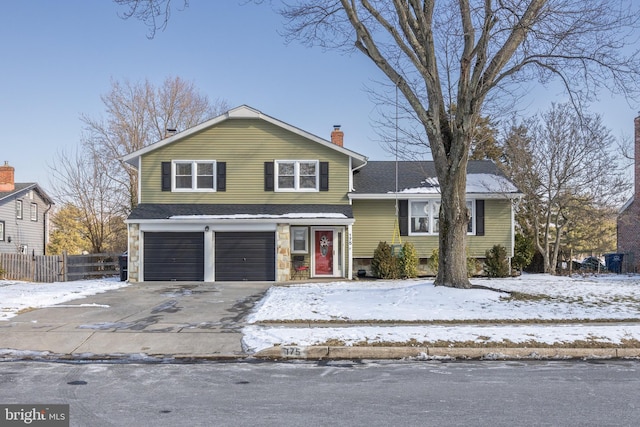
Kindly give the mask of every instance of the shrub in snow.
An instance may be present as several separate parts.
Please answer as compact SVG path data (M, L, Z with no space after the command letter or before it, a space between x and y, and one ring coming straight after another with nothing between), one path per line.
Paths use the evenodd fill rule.
M384 242L381 241L375 251L373 257L371 265L373 275L378 278L385 279L398 279L400 276L400 265L399 258L393 255L391 246Z
M430 257L428 262L428 266L435 276L436 275L437 275L438 270L439 256L439 252L438 248L434 248L432 252L432 256Z
M468 277L472 277L477 274L479 269L482 269L481 264L477 259L472 257L467 253L467 271Z
M487 250L485 254L486 258L484 266L484 270L489 277L506 277L510 275L510 270L506 252L506 249L501 245L494 245L492 249Z
M400 270L402 278L413 278L417 277L418 273L418 264L419 260L417 251L414 245L409 242L405 242L402 248L400 259Z
M475 275L480 267L480 264L478 260L470 256L467 249L467 273L470 278ZM427 265L434 275L437 275L438 270L439 256L439 252L438 248L434 248L432 252L432 256L428 260Z
M512 267L520 271L529 266L533 258L534 254L534 246L533 241L520 233L515 234L514 256L512 259Z

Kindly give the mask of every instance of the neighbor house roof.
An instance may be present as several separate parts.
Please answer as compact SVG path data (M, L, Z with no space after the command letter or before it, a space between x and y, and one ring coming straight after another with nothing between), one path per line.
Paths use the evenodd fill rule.
M354 175L354 191L348 195L351 199L363 198L389 198L396 197L396 194L408 197L423 197L430 194L440 194L440 188L436 173L434 161L369 161L365 167L357 171ZM514 184L503 175L495 163L488 161L469 161L467 169L467 195L481 195L485 197L519 197L521 193ZM396 166L398 178L396 187Z
M48 204L54 204L53 200L40 187L37 183L15 183L14 185L15 187L13 191L0 192L0 201L3 201L8 198L15 197L19 197L23 194L31 190L36 191L44 201Z
M354 168L366 164L368 158L360 154L337 145L329 141L267 115L249 106L242 105L194 127L183 131L122 157L123 161L139 169L139 160L142 155L167 145L178 141L193 134L228 120L260 119L287 130L315 142L342 153L352 158Z

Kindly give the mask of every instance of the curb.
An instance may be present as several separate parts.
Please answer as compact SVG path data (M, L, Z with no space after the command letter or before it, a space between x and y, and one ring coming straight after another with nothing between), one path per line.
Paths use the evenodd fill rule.
M253 358L275 360L333 360L356 359L378 359L382 360L399 359L467 359L490 360L529 359L601 359L640 358L640 349L634 348L494 348L419 347L361 347L339 346L276 346L260 351L252 355Z

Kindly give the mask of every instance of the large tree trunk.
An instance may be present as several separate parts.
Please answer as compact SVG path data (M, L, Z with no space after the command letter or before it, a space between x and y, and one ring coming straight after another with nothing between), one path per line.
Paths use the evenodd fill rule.
M442 193L440 214L439 219L440 223L439 244L439 259L438 272L435 282L436 286L441 285L459 288L471 288L468 277L466 257L466 239L469 215L466 203L466 162L456 171L451 171L451 176L444 182L440 183Z
M441 129L447 129L436 137L446 141L442 146L449 149L444 156L441 151L439 156L434 157L441 193L441 204L439 218L439 258L438 273L434 285L439 285L460 288L470 288L471 286L468 276L466 257L467 259L466 242L467 230L470 216L466 204L466 192L468 148L464 134L457 128L449 129L450 122L443 121L441 123ZM470 121L460 121L462 128Z

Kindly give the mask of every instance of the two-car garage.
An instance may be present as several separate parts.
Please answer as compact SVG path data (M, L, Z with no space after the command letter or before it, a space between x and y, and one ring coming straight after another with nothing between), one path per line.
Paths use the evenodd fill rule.
M276 254L275 232L217 232L213 233L195 232L145 232L143 239L143 281L204 281L207 265L214 266L214 281L275 281ZM213 239L213 245L206 245L205 238ZM215 260L212 264L206 262L206 257L211 257ZM208 246L213 250L207 251Z

